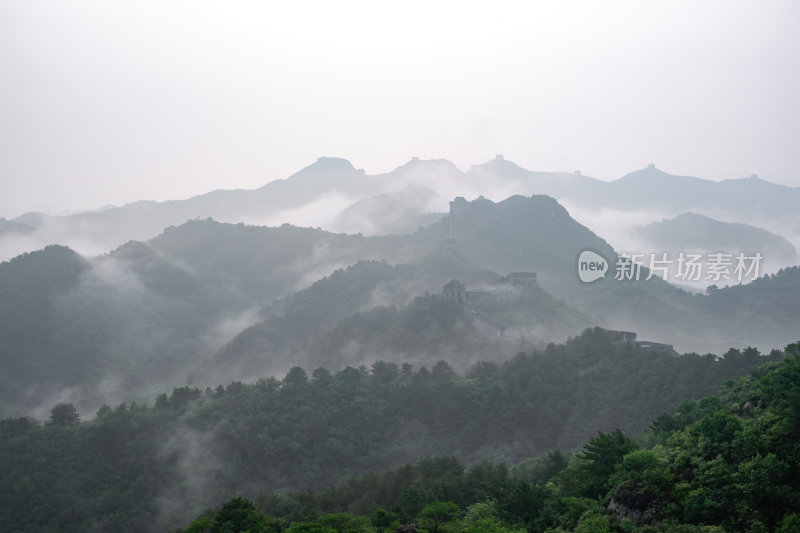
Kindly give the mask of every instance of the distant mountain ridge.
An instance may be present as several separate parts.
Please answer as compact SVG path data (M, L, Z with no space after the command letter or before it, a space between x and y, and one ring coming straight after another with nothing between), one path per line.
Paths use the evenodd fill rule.
M797 252L792 244L785 238L763 229L740 223L722 222L696 213L688 212L671 219L667 219L637 228L635 233L662 251L699 251L760 252L767 261L796 264L798 260Z
M445 159L422 160L415 158L386 174L368 175L342 158L323 157L287 178L274 180L255 190L218 190L186 199L163 202L142 201L96 211L64 216L29 213L8 221L0 221L0 252L6 258L53 243L69 245L88 255L114 248L130 240L145 240L158 234L164 227L181 224L189 219L211 217L220 221L274 226L285 222L372 235L387 232L414 231L419 224L433 220L426 214L447 212L447 199L457 196L475 198L481 195L496 201L514 195L546 194L566 203L588 210L614 209L626 212L648 209L670 216L692 211L723 220L747 223L766 228L791 239L800 238L800 217L795 208L800 200L800 188L778 185L755 177L717 182L698 178L672 175L653 167L638 170L614 181L607 182L576 173L529 171L499 155L494 159L462 171ZM381 224L382 210L364 211L362 202L368 199L376 205L389 205L379 195L398 194L409 187L413 190L428 189L434 194L405 200L404 209L419 209L418 219L398 218L395 224ZM363 225L352 215L354 211L363 215ZM349 209L350 221L342 225L342 218Z

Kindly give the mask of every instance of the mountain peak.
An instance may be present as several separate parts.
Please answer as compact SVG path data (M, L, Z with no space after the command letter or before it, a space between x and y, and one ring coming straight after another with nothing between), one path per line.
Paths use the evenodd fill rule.
M355 171L355 169L349 160L343 158L322 156L318 158L316 162L299 171L297 174L303 173L307 171L326 172L340 172Z
M620 178L621 180L632 179L642 180L643 179L654 179L671 175L660 169L656 168L654 164L649 164L647 167L631 172Z
M396 169L394 171L411 170L416 170L421 168L442 167L458 172L457 168L453 163L446 159L421 159L414 155L410 160Z
M497 170L501 169L508 170L513 170L517 171L522 169L519 165L505 158L503 154L496 154L494 158L484 163L476 165L472 165L472 168L483 168Z
M691 211L687 211L676 216L671 220L678 221L686 221L719 222L714 219L698 213ZM668 220L667 218L663 220Z
M641 187L657 187L673 189L676 194L678 190L674 188L678 185L694 187L697 186L713 186L715 182L708 180L690 176L686 176L671 174L657 168L652 163L645 168L630 173L618 179L611 182L615 184L627 187L633 185Z

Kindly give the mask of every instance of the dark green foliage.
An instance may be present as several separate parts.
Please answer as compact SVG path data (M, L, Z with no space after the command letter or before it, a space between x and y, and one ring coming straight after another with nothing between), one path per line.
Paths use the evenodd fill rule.
M61 316L59 303L68 300L89 268L88 262L67 247L53 245L38 251L24 254L9 261L0 263L0 363L2 367L0 374L0 408L32 392L27 386L36 385L35 393L51 384L74 385L95 371L90 366L98 361L97 339L94 335L77 331L85 308L76 305L69 316Z
M537 457L526 460L513 467L512 471L513 475L516 479L530 483L536 483L548 480L563 470L567 465L567 458L559 448Z
M378 532L379 533L384 533L392 524L397 518L397 513L381 508L374 512L371 518L371 522Z
M253 500L260 511L298 522L313 513L332 514L346 512L369 516L381 507L395 513L401 521L411 521L432 501L451 501L460 507L517 493L518 500L541 511L536 517L506 510L518 523L541 519L553 524L577 520L589 508L551 500L547 479L559 479L560 490L570 497L611 493L615 464L624 470L619 482L656 491L668 483L658 469L664 460L624 455L630 444L614 427L629 433L643 430L651 419L688 396L697 396L749 369L749 359L714 362L714 358L671 355L646 351L611 340L602 330L591 330L563 345L550 347L544 352L521 354L502 364L477 364L467 379L458 376L446 362L419 371L385 362L338 371L292 369L284 380L264 379L252 384L234 383L204 392L192 387L178 387L169 395L158 395L153 408L135 404L101 408L96 419L75 423L73 410L60 405L53 422L43 426L25 419L4 420L0 428L0 486L13 487L0 502L0 520L41 529L84 531L94 528L163 530L187 523L204 509L238 494ZM750 428L750 415L769 405L785 410L792 406L792 395L782 390L793 380L770 374L763 379L767 392L750 393L739 417L721 414L726 400L710 398L682 404L653 438L666 443L685 430L697 449L692 456L671 458L676 479L695 467L693 458L710 461L692 479L704 479L703 493L674 489L676 503L681 496L680 516L698 520L715 516L713 507L697 507L705 500L724 506L736 496L707 490L734 464L739 486L767 501L780 495L759 488L764 479L743 474L762 470L791 488L792 463L785 459L786 450L765 444L765 432ZM574 449L599 431L606 432L589 443L582 458L570 461L553 448ZM548 452L512 473L498 462L511 463ZM369 475L339 486L343 479L419 461L417 465ZM776 519L754 498L764 523L773 524ZM716 442L721 437L741 439L733 446ZM775 427L790 435L794 426L783 423ZM741 385L735 384L724 390L733 395ZM275 491L293 496L268 496Z
M81 421L78 413L74 406L70 403L62 403L55 406L51 411L51 415L48 423L55 425L76 425Z
M9 439L19 434L23 434L27 431L32 430L39 427L39 422L33 418L21 417L20 418L0 420L0 438Z
M533 484L504 475L491 475L493 464L476 465L466 470L451 459L440 457L388 472L371 474L317 494L305 494L306 513L329 512L350 507L355 499L390 505L402 520L414 508L426 531L440 531L462 509L466 509L463 525L454 525L452 531L480 532L505 531L518 526L529 532L560 531L584 532L709 533L774 531L784 533L800 528L800 449L793 435L794 428L783 415L798 407L792 402L800 383L800 356L789 346L787 359L757 368L744 378L728 383L717 395L682 403L674 414L660 417L642 441L656 443L642 449L618 430L599 434L584 445L583 450L566 462L563 455L555 451L513 468L514 475L546 478ZM385 527L392 515L384 511L374 514L373 525ZM452 503L442 504L441 487L451 487Z
M508 522L521 525L530 531L542 530L547 521L547 517L543 513L547 501L552 495L552 490L541 484L534 485L526 482L520 482L505 493L499 504L501 514Z
M460 510L458 506L452 502L434 501L424 507L420 512L418 516L419 522L427 526L432 533L438 533L443 524L452 520L456 517Z
M800 385L800 358L792 355L770 367L760 367L745 378L729 384L717 396L681 405L678 413L655 424L655 433L664 444L649 451L639 451L626 455L613 480L641 495L651 493L650 518L694 524L718 524L729 530L766 531L779 530L784 521L791 522L800 502L797 481L800 477L800 459L793 420L800 405L792 401ZM793 353L790 345L786 353Z
M601 432L597 437L593 438L584 446L583 452L577 456L580 461L579 472L581 491L581 495L592 498L597 498L608 490L607 484L610 476L622 461L624 456L635 449L632 441L618 429L608 435Z
M239 533L244 532L259 533L262 531L260 514L255 507L248 499L237 497L223 504L215 516L212 531L214 533Z

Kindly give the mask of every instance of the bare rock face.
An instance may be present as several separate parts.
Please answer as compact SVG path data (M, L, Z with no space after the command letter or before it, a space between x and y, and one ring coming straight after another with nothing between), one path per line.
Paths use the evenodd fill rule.
M633 489L622 487L617 487L607 508L608 512L620 520L627 518L637 524L647 523L651 523L658 508L659 501L656 493L639 489Z
M395 533L418 533L419 524L405 524L395 529Z

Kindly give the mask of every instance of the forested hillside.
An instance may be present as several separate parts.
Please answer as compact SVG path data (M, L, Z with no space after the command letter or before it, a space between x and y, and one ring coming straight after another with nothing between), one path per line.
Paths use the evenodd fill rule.
M471 268L442 257L433 257L415 265L392 265L377 261L364 261L340 270L289 297L278 300L261 312L266 318L243 331L221 349L205 367L207 376L272 375L285 373L292 365L312 367L322 365L333 369L370 363L377 359L429 365L444 357L460 370L465 370L476 361L494 359L494 354L545 346L537 334L547 338L566 338L593 324L590 317L566 305L538 286L529 291L517 291L504 300L463 304L447 299L441 292L441 282L454 275L491 293L492 289L510 289L503 279L490 271ZM440 288L433 294L425 290L432 286ZM197 380L209 380L203 373L198 373Z
M595 434L575 455L566 455L557 449L509 468L503 463L479 462L466 467L453 456L430 457L392 470L367 474L323 491L282 495L258 494L252 501L237 496L216 509L204 511L184 532L250 531L255 532L384 532L414 522L412 530L428 532L562 532L599 533L606 532L689 533L762 532L792 533L800 530L800 453L797 443L800 436L800 343L788 346L784 359L760 366L736 381L728 381L717 394L682 402L675 411L658 416L644 433L630 434L617 430Z
M0 485L11 488L0 501L0 523L14 525L9 531L133 531L160 531L187 523L205 508L216 506L238 493L253 499L261 493L320 490L355 476L438 455L452 455L468 465L486 461L513 464L555 449L572 451L598 432L619 428L631 435L645 429L652 419L688 398L697 398L780 353L761 356L756 350L730 351L722 360L693 354L677 357L665 352L637 348L600 329L587 331L563 345L551 345L541 352L521 353L501 363L478 363L462 376L443 361L428 369L377 361L369 369L348 367L337 372L294 368L280 381L269 377L249 385L236 382L205 390L183 387L157 397L153 405L133 404L100 407L94 420L81 421L71 404L58 404L44 423L30 418L4 419L0 441Z

